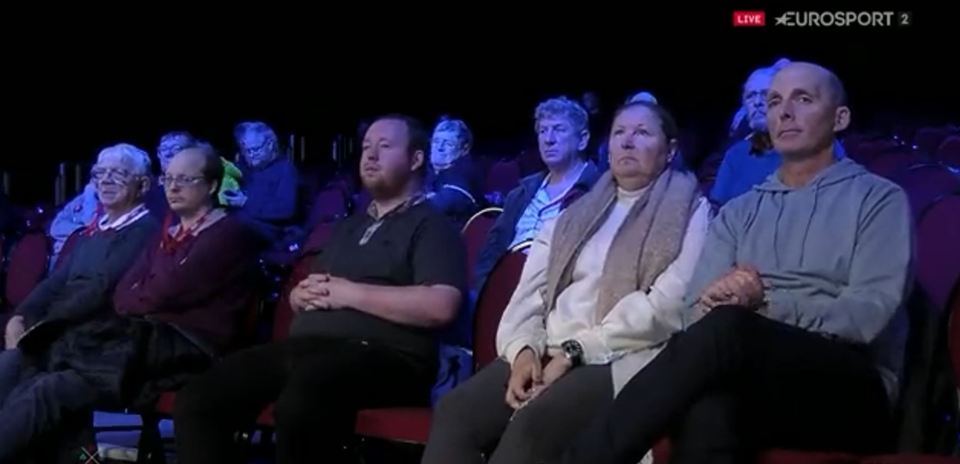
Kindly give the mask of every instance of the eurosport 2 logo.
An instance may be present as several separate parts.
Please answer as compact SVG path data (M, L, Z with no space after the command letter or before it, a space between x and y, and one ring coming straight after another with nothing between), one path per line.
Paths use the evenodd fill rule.
M801 28L876 28L903 27L912 25L913 19L912 13L908 12L882 11L786 11L772 17L774 27ZM768 25L766 11L741 11L733 11L732 21L734 27L764 27Z

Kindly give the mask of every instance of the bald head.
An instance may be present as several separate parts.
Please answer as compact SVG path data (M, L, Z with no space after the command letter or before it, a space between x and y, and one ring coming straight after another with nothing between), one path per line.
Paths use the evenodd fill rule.
M767 96L767 123L774 146L785 158L802 157L817 155L827 156L831 154L835 133L844 130L850 123L850 112L846 105L846 95L840 80L832 71L813 63L795 62L785 66L776 73Z
M836 106L845 106L847 103L847 95L843 83L834 72L824 67L814 63L804 62L793 62L782 67L776 74L774 78L775 80L777 75L788 73L803 75L808 78L815 81L817 86L823 93L828 101L832 102Z

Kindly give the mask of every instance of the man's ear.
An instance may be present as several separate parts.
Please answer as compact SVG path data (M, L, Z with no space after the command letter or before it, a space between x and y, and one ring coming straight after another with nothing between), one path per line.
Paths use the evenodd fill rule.
M423 150L417 150L412 154L411 172L415 172L421 168L425 161L425 154Z
M586 149L589 143L590 137L590 133L588 129L583 129L580 135L581 139L578 145L578 150L582 152Z
M152 186L152 181L150 176L141 176L141 196L146 195L150 190Z
M833 131L835 132L840 132L846 129L850 125L851 119L851 112L848 106L839 106L835 112L835 119Z
M209 190L209 195L213 196L217 194L220 188L220 180L216 180L211 183L211 186Z

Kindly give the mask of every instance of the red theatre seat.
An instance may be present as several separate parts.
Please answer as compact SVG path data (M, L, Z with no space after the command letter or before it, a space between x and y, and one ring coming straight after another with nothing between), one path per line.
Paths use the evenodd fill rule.
M768 450L762 452L757 460L757 464L858 464L861 460L856 456L843 453L798 451L788 450ZM671 447L669 440L664 439L657 443L653 450L654 460L654 464L668 464Z
M504 195L518 185L520 178L520 165L515 161L505 161L499 161L492 165L487 175L485 187L485 192L499 192Z
M474 340L474 359L477 370L494 359L496 355L494 347L496 327L511 295L519 280L526 256L525 249L529 246L529 242L518 245L499 261L492 271L478 299L475 317ZM358 413L355 428L356 435L401 442L425 444L429 436L432 411L428 408L387 408L363 410Z
M861 459L860 464L960 464L960 459L956 458L942 456L920 455L908 455L893 455L875 456Z
M33 232L24 235L15 243L10 251L7 271L5 291L5 299L11 308L19 306L46 275L49 256L49 241L43 232Z
M940 161L956 167L960 167L960 136L955 135L949 137L941 144L937 150L937 157Z
M393 441L423 444L428 440L432 414L432 410L428 408L391 408L389 409L381 409L363 410L358 413L356 421L356 432L364 436L383 438Z
M59 269L65 262L67 258L76 246L84 232L83 227L70 234L62 246L54 264L54 270Z
M461 232L466 247L467 257L468 283L473 281L472 273L475 268L478 257L486 241L489 232L495 223L497 218L502 212L502 208L492 207L481 210L473 215L466 223Z
M917 227L917 281L936 308L946 308L954 284L960 276L960 247L956 246L958 237L960 237L960 195L949 195L940 199L924 212Z

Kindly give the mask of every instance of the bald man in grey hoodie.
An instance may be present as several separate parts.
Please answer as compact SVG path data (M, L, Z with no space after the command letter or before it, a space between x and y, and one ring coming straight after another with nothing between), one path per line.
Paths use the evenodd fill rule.
M834 152L834 134L850 125L850 113L841 81L830 71L810 63L794 63L777 72L767 96L767 119L774 147L783 157L783 164L767 181L725 205L713 221L688 293L691 326L669 342L665 350L626 385L613 404L570 446L561 463L634 464L663 436L673 437L672 463L751 463L758 450L772 448L870 453L880 452L891 443L892 408L898 392L907 325L903 304L912 281L913 233L907 197L899 187Z

